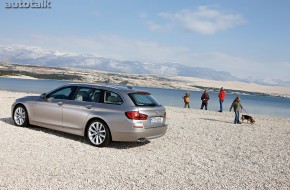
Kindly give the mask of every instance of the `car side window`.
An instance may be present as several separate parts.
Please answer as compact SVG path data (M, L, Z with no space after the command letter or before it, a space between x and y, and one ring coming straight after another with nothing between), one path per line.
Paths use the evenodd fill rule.
M109 104L118 104L118 105L123 103L123 101L121 97L117 94L113 92L105 91L104 96L104 103Z
M74 88L75 87L64 87L59 89L58 89L55 91L47 95L47 98L54 99L63 99L65 100L70 99L71 96L73 92Z
M100 89L96 89L93 94L91 98L91 101L94 102L100 102L101 98L101 90Z
M74 99L74 100L79 101L84 101L89 102L93 101L95 92L95 89L94 88L84 87L80 87L78 90L78 91Z

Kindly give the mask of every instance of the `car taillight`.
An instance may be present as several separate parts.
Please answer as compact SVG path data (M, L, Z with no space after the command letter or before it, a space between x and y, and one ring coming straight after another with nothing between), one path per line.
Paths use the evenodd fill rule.
M148 116L144 114L139 113L139 111L132 111L130 112L125 112L125 114L127 117L128 118L134 120L147 120Z

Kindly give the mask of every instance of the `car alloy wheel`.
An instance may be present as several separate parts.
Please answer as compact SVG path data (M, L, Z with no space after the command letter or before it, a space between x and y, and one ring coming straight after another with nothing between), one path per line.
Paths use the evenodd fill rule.
M28 115L26 109L22 106L17 106L14 110L13 118L15 125L20 126L27 126L28 124Z
M93 120L89 125L87 129L87 137L90 143L95 146L99 147L103 147L108 145L110 141L110 133L106 124L103 122L99 120Z

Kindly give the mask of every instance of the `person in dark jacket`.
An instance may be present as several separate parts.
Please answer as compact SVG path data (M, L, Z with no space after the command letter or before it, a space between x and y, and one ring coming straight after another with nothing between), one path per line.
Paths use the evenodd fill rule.
M240 120L239 119L240 112L243 108L243 107L240 102L240 98L237 96L233 102L231 106L229 111L231 111L233 107L235 114L234 124L241 124Z
M221 87L218 97L219 97L220 108L219 112L222 112L223 110L223 106L222 105L226 95L226 93L223 87Z
M204 106L206 111L207 109L209 97L209 94L208 96L207 90L205 90L201 97L202 102L200 110L201 108L202 110Z

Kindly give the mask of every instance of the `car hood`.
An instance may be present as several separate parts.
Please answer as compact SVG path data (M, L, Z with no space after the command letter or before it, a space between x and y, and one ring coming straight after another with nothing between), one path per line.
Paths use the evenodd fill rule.
M16 99L16 102L31 101L41 100L40 99L42 98L39 96L27 96L20 98Z

